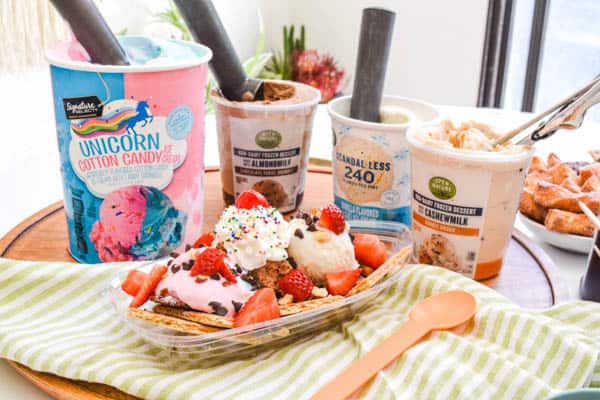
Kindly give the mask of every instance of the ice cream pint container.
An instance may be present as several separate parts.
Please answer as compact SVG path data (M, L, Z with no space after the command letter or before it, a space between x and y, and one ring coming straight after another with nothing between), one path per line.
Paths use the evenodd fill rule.
M203 204L204 110L207 64L212 56L210 49L194 43L143 37L126 36L118 38L132 62L129 66L98 65L90 63L87 54L77 42L63 43L48 52L64 193L64 205L68 225L70 254L78 261L88 263L153 259L164 256L194 240L201 232Z
M420 263L444 267L474 279L480 280L495 276L501 269L504 255L507 248L529 163L532 156L532 149L528 147L499 151L483 151L471 149L456 149L451 146L440 146L423 138L424 128L412 128L407 133L411 163L412 228L416 257ZM457 136L473 147L477 147L477 142L462 133Z
M263 194L272 206L277 208L283 213L295 210L302 201L306 176L313 121L317 106L320 100L320 92L311 86L295 82L285 81L264 81L265 101L241 102L229 101L214 90L211 96L215 104L223 196L226 204L232 204L240 193L246 190L253 189Z
M350 110L351 96L344 96L329 102L328 109L331 119L334 148L333 153L334 197L336 204L350 220L384 220L400 222L410 226L411 218L410 205L411 201L409 181L410 177L409 152L405 133L410 126L431 123L437 119L439 114L434 107L424 102L393 96L383 96L381 109L396 110L405 118L399 119L390 115L387 119L402 123L375 123L349 118Z

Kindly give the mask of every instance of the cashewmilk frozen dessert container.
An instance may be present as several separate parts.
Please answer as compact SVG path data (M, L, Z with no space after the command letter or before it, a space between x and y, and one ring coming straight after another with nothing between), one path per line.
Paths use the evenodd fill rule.
M77 42L61 44L47 54L51 74L58 139L64 188L64 201L69 233L69 250L76 260L88 263L151 259L163 256L193 240L201 233L203 204L204 111L207 64L212 55L210 49L195 43L130 36L119 38L132 63L128 66L90 64L88 54Z
M434 107L424 102L393 96L384 96L382 102L382 110L387 107L404 111L403 115L407 121L403 123L377 123L358 120L349 117L350 113L351 95L336 99L329 103L328 110L331 117L334 143L333 156L334 191L335 203L344 213L346 218L359 220L363 219L396 221L410 226L410 189L409 185L410 171L408 146L405 133L410 126L431 123L440 115Z
M416 255L419 262L445 267L478 280L485 279L497 274L501 269L504 255L508 245L522 189L533 151L530 147L509 145L499 148L491 148L491 142L495 135L486 125L469 122L456 127L450 121L442 121L438 126L410 129L407 135L410 150L411 166L412 225Z
M223 194L226 204L233 204L238 195L249 188L261 192L272 206L277 208L282 212L288 212L297 208L301 202L303 197L314 114L320 99L320 92L311 86L289 81L265 81L265 101L241 102L229 101L216 92L210 94L215 103Z

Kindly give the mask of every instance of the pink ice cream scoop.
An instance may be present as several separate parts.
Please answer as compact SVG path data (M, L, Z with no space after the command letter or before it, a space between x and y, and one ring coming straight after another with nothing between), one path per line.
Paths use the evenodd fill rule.
M171 262L168 274L159 284L155 291L158 297L170 296L183 303L187 306L195 310L229 317L233 317L252 294L248 285L238 277L238 282L234 284L230 283L219 274L213 274L207 279L199 280L189 274L196 253L203 251L194 249L179 256Z
M121 188L112 192L105 198L100 207L100 218L92 227L89 238L94 242L98 255L102 261L127 261L141 259L151 259L166 255L181 243L186 218L185 214L175 208L169 198L159 190L152 187L134 185Z

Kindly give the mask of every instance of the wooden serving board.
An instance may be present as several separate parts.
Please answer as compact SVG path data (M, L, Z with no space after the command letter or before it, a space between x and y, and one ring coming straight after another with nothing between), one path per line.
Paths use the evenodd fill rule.
M552 260L537 246L518 231L514 230L509 248L502 271L498 276L482 282L498 291L522 306L528 308L546 308L569 298L567 286L560 279ZM66 221L62 202L57 202L33 215L14 228L0 240L0 256L20 260L59 261L74 261L67 250L68 242ZM57 399L64 400L130 400L135 398L109 386L98 384L70 380L49 374L37 372L16 363L8 361L17 371L41 389ZM333 199L331 170L327 167L310 167L302 208L321 207ZM224 205L221 194L220 172L215 168L209 168L206 173L205 186L205 225L208 230L215 224Z

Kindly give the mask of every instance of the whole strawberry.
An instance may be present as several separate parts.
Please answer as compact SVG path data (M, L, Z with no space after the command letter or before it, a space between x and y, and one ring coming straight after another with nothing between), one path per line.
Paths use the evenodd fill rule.
M318 225L329 230L338 235L344 232L346 223L344 216L341 210L334 204L331 204L322 209L320 217L318 223Z
M304 273L298 269L294 269L288 273L278 281L278 288L284 293L291 294L296 302L307 300L311 295L314 285L311 279Z

